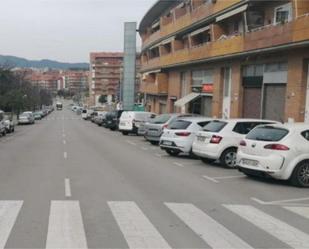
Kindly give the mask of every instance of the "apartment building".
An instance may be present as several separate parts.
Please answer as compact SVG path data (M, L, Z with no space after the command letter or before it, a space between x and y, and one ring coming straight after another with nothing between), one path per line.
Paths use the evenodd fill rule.
M29 79L32 84L40 87L49 91L53 94L57 94L58 87L59 83L60 78L61 80L61 75L59 71L48 71L44 72L38 71L34 71L29 75Z
M309 122L309 81L308 73L309 51L309 1L303 0L279 0L275 1L257 0L194 0L170 1L158 0L140 21L139 32L142 39L141 71L142 75L141 91L147 95L147 108L152 111L160 113L169 112L191 112L211 116L230 118L242 117L251 118L264 118L285 121L292 120Z
M123 53L119 52L97 52L90 54L90 88L89 86L90 104L93 105L99 105L99 99L101 95L110 96L113 100L118 95L119 91L120 82L122 66L123 62Z
M89 71L66 71L68 72L64 72L65 83L66 89L68 89L71 93L76 94L80 94L85 91L88 87L89 75Z

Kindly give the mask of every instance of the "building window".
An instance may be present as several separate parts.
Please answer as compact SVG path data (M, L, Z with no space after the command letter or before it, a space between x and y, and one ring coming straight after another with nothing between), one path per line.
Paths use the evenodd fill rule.
M291 3L287 3L289 4L282 5L278 7L275 8L274 21L275 24L284 23L288 22L292 20L292 5Z
M192 83L193 87L200 87L204 84L212 84L213 82L213 69L208 69L204 70L196 70L192 71Z
M264 19L265 19L264 15L264 11L260 10L256 10L252 11L251 10L247 12L247 20L248 30L251 30L264 26Z
M191 36L191 41L192 47L203 45L205 43L211 42L211 36L209 32L210 31L206 31L199 33L195 35Z
M276 63L266 64L265 67L265 72L278 72L287 71L287 69L288 67L286 62L278 62L280 63Z

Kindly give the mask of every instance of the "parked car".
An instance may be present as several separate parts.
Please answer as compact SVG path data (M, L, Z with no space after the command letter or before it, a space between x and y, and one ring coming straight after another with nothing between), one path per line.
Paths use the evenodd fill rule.
M293 185L304 187L309 187L309 124L299 123L295 123L293 124L281 124L265 125L259 126L252 130L240 143L237 155L237 164L240 171L249 176L259 176L270 177L282 180L290 180Z
M103 126L112 130L117 130L119 127L119 121L121 116L123 112L122 110L115 110L117 111L108 112L105 117L105 121L103 122Z
M87 109L83 109L81 114L82 118L82 119L86 120L87 118Z
M148 112L127 111L126 111L122 112L119 122L119 129L122 133L124 135L128 135L129 133L133 133L137 135L138 135L138 129L141 123L143 123L150 118L152 118L156 116L154 113Z
M35 120L34 116L32 112L24 112L19 116L18 123L19 124L34 124L35 122Z
M4 119L3 120L6 132L7 133L13 133L15 130L15 126L13 121L11 117L7 115L4 115Z
M85 121L86 120L91 120L92 115L94 111L94 109L90 109L92 108L88 109L87 108L87 113Z
M213 120L213 119L205 117L185 117L176 119L167 126L164 130L162 135L160 139L160 148L166 151L169 155L176 156L181 153L187 153L193 156L192 149L192 144L197 133L199 131L207 124Z
M42 111L38 111L33 113L35 120L41 120L44 116L44 112Z
M6 128L4 120L4 116L5 116L3 111L0 110L0 134L1 136L5 136L7 132L6 133Z
M198 132L198 133L193 143L193 153L200 157L203 162L209 163L214 161L219 160L222 165L226 167L232 168L236 168L236 158L237 150L239 143L252 129L258 125L265 124L269 124L278 123L275 121L264 120L254 119L232 119L228 120L214 120L205 126L202 131Z
M196 116L193 114L179 114L173 113L171 114L162 114L145 123L146 124L140 125L143 126L139 128L139 134L143 135L145 135L144 136L146 140L153 144L158 144L160 140L160 138L163 133L164 129L168 127L168 125L178 118L189 117ZM144 134L141 134L140 130L144 130Z
M105 120L105 116L107 112L105 111L101 111L97 112L98 114L94 119L94 123L98 125L98 126L102 126L103 120L104 118Z

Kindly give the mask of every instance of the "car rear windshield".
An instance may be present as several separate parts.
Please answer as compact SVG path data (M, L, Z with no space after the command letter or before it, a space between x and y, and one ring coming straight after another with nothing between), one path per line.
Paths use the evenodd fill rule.
M279 141L285 137L287 135L289 131L285 129L281 128L272 127L268 126L263 126L265 127L258 127L252 130L246 137L246 138L251 140L266 141Z
M82 113L87 113L87 110L83 110Z
M155 118L151 121L151 123L158 124L163 124L167 122L171 117L171 115L167 114L162 114L164 115L160 115Z
M170 124L168 128L174 130L184 130L188 128L190 126L191 122L186 120L176 120L174 121Z
M204 132L205 131L214 132L219 132L225 127L227 123L222 121L213 121L209 123L203 127Z

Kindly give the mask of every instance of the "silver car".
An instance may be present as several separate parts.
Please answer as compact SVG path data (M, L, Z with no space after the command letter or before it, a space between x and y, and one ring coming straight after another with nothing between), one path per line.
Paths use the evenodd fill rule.
M144 128L143 126L144 132L144 138L152 144L158 144L160 140L161 135L162 135L165 128L175 120L178 118L188 117L197 116L193 114L186 114L173 113L169 114L162 114L158 116L149 122L145 123Z
M33 113L34 112L24 112L19 116L18 123L19 124L33 124L35 123L35 119Z

